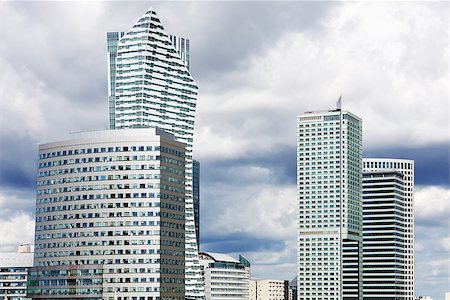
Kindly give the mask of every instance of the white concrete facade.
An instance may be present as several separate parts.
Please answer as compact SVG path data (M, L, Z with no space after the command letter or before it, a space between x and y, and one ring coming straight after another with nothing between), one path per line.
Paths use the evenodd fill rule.
M205 294L206 300L249 300L249 295L250 267L243 264L238 260L230 256L220 253L204 252L200 252L200 263L202 267L205 281Z
M414 275L414 160L387 158L363 158L363 169L365 173L376 172L398 172L402 174L403 188L401 199L398 199L396 209L401 209L401 214L402 222L397 222L394 215L390 214L393 210L386 210L385 214L379 216L382 217L391 217L390 221L398 223L391 231L378 231L382 233L391 234L391 239L394 232L401 235L401 243L397 243L395 247L390 251L401 251L402 258L401 262L397 262L397 267L402 269L401 274L398 274L397 283L394 285L379 285L382 287L390 286L403 291L394 299L406 299L410 300L414 299L415 292ZM366 194L378 189L378 195L384 195L383 197L390 195L394 196L394 194L379 194L384 189L379 189L369 184L365 184L366 188ZM378 215L382 212L378 210ZM392 293L390 297L395 297ZM376 245L371 242L370 245ZM387 249L384 245L382 248ZM373 226L379 227L377 224ZM379 237L382 238L389 238L387 237Z
M39 145L36 206L35 258L34 267L30 273L31 289L29 295L35 299L63 299L142 300L185 299L185 237L184 233L185 219L185 145L174 140L174 136L154 128L140 129L97 131L72 134L69 140Z
M337 109L328 111L307 112L297 117L297 229L297 251L298 299L307 300L362 299L362 231L361 183L362 179L362 120L349 112Z
M285 280L276 280L272 279L258 280L251 279L250 282L250 300L289 300L289 282Z

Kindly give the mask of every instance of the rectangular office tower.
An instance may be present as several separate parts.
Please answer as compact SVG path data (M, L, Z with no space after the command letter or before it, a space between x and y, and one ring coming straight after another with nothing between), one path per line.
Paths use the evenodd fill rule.
M362 120L350 112L338 109L328 111L306 112L298 117L297 134L297 186L298 198L297 202L298 214L297 224L298 276L298 299L315 300L362 299L362 271L361 267L362 251L362 209L361 205L362 165Z
M151 7L128 31L108 33L108 55L109 85L108 93L110 129L121 129L155 127L160 128L174 135L176 140L186 144L186 174L185 178L186 204L186 222L185 226L186 234L186 298L191 299L200 299L204 298L203 283L198 256L193 193L193 163L192 154L195 112L198 92L198 87L189 71L190 61L189 46L189 40L166 34L160 19Z
M388 159L368 158L363 160L363 291L364 299L371 300L393 300L414 299L414 192L414 161L402 159Z
M141 129L97 131L72 134L69 140L39 145L36 205L35 250L34 266L29 275L28 296L34 299L150 300L185 299L185 192L184 188L185 156L185 144L176 141L172 135L157 129Z

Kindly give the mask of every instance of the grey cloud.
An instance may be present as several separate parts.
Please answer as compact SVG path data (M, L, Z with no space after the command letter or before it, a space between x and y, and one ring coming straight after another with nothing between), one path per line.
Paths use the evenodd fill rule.
M266 251L279 251L285 248L284 240L278 240L271 238L256 238L250 234L242 233L232 233L228 235L221 235L215 234L210 236L206 236L202 237L201 242L202 251L219 252L229 253L232 252L238 253Z
M0 145L2 150L0 153L0 188L15 188L19 190L27 189L32 191L35 187L35 183L37 148L37 141L33 138L29 136L21 136L10 134L4 132L0 137Z
M202 229L205 246L218 251L243 250L253 261L256 274L289 279L295 272L295 241L295 116L305 110L331 107L343 88L345 105L364 118L364 125L373 130L364 133L371 155L403 156L411 154L416 161L416 183L444 185L448 175L448 158L445 154L445 142L437 145L424 138L435 133L434 128L446 129L441 113L449 105L446 100L448 79L442 57L447 39L441 23L449 20L440 11L447 12L446 4L397 4L395 13L406 19L388 30L401 36L386 37L379 24L367 21L368 28L358 28L366 18L376 19L392 8L382 4L311 2L154 2L154 6L162 19L168 32L191 38L192 44L192 70L200 85L199 111L196 122L195 153L202 162ZM33 212L36 143L65 137L65 132L107 127L106 31L127 30L151 4L146 2L96 2L92 3L18 2L2 2L0 6L0 27L9 29L1 31L0 59L8 62L19 79L10 88L6 104L13 104L20 91L30 103L38 106L24 105L7 120L14 122L14 131L8 132L11 128L1 128L0 185L2 192L1 212ZM418 243L428 243L427 233L432 228L436 240L446 235L441 223L430 222L428 217L419 216L416 230ZM434 245L426 255L418 253L418 292L433 294L433 288L425 284L428 275L427 262L433 261ZM29 125L23 115L30 108L42 111L42 123ZM444 278L442 268L433 267L437 272L429 278ZM0 89L10 73L2 69ZM384 143L388 136L392 139L389 149ZM370 41L381 36L380 44ZM424 127L415 136L409 133ZM424 140L420 148L412 144ZM18 137L17 132L28 132ZM23 77L26 72L35 75ZM211 133L204 138L206 129ZM8 221L0 224L16 224Z
M167 28L173 28L192 39L192 46L193 72L200 83L207 82L206 89L217 88L225 89L226 87L215 84L210 78L220 78L223 74L231 71L239 67L250 57L268 48L282 36L286 31L320 31L323 19L337 3L327 2L258 2L254 1L242 2L229 1L231 2L212 1L208 2L171 3L162 7L159 3L155 3L155 8L160 11L161 16L167 15ZM183 12L183 16L168 18L176 12ZM180 6L186 8L180 10Z

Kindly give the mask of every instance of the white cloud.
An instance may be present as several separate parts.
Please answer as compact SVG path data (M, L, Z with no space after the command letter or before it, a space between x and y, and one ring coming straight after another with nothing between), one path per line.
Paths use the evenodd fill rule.
M22 212L7 218L0 219L0 251L15 251L15 247L21 244L26 244L24 243L33 244L34 242L34 220L32 216L26 213Z
M287 240L295 238L296 231L295 227L296 213L296 190L294 186L279 186L271 185L266 182L257 183L253 182L246 186L238 188L225 184L209 187L205 198L209 199L202 204L202 220L206 226L203 226L203 234L207 236L210 235L222 235L244 233L257 238L259 237L270 238L277 240Z
M336 7L323 25L324 29L315 35L300 31L287 31L259 54L254 55L237 69L225 75L223 81L229 88L219 94L214 91L207 91L201 94L196 140L196 153L202 159L212 159L222 156L249 156L255 152L268 153L280 145L295 145L295 116L307 110L333 108L337 97L343 92L343 106L363 118L365 146L373 148L403 146L411 147L450 141L449 131L443 129L448 126L448 58L449 48L447 34L448 17L444 8L433 3L372 3L348 3ZM400 132L403 138L398 138Z
M445 187L435 186L428 186L424 187L420 187L416 188L415 195L415 216L416 220L421 221L433 223L442 222L445 224L447 221L450 227L450 219L447 217L450 216L450 189Z

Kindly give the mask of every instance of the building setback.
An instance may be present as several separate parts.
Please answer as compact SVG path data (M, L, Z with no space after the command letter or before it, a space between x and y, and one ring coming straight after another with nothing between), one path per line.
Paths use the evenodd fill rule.
M326 111L307 112L297 118L297 185L298 199L297 204L298 220L297 244L298 256L298 299L313 300L362 299L362 231L361 185L362 181L362 120L350 112L338 109Z
M193 160L193 198L194 216L194 220L196 232L197 247L200 249L200 162L196 160Z
M239 255L239 260L225 254L208 252L200 252L200 261L203 271L203 275L205 283L205 300L249 300L250 263L243 257Z
M186 299L200 299L204 297L203 283L198 257L193 188L193 164L192 153L195 113L198 91L198 87L190 73L190 47L189 40L166 34L159 17L151 7L128 31L108 33L108 65L109 75L108 94L110 129L123 129L149 127L158 127L174 135L177 140L186 144L186 168L185 185L186 197L185 210L186 222L185 226L186 246Z
M297 285L298 287L297 277L296 277L290 281L289 284L289 300L297 300Z
M21 300L26 298L27 284L27 270L33 266L33 253L31 250L30 245L20 245L16 252L8 252L0 253L0 299L17 300Z
M29 275L29 297L36 299L75 299L130 300L185 299L184 279L185 267L184 223L185 213L184 167L185 163L185 145L174 140L174 136L154 128L145 129L96 131L72 134L69 140L39 145L36 205L35 250L34 266Z
M364 299L403 299L414 300L414 161L402 159L372 158L364 158L363 163L364 174L363 185L363 210L364 214L363 223L363 245L364 267L363 271L364 289Z
M250 300L289 300L289 281L285 280L279 280L267 279L265 280L250 280Z

